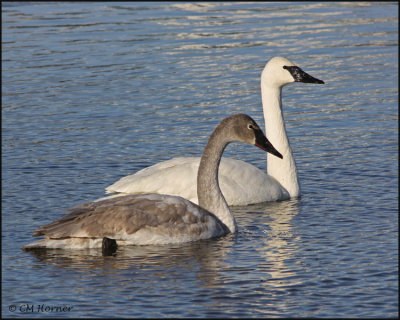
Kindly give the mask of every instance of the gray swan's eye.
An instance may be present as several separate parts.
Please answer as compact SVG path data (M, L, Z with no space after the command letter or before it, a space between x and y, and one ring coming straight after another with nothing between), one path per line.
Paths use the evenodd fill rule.
M248 124L248 129L254 129L253 125L252 124Z

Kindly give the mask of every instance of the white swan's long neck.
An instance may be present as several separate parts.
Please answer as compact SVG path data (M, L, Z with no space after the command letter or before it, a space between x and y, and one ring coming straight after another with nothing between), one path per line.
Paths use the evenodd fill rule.
M237 228L236 222L220 189L218 181L218 170L220 162L224 149L230 141L223 141L218 137L224 136L218 134L219 130L218 126L211 136L203 153L198 171L197 184L198 202L200 206L218 217L232 233L236 232Z
M298 197L300 194L300 189L295 162L286 131L281 102L281 93L282 87L270 86L262 82L261 85L263 110L264 114L266 133L268 139L283 156L282 160L268 153L267 156L267 173L274 178L284 187L291 197Z

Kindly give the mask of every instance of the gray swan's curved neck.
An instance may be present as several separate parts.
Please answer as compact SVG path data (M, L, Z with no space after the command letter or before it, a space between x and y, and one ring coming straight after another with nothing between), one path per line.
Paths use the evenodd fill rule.
M197 189L199 206L209 211L218 217L233 234L237 228L236 222L219 187L218 178L218 170L222 155L227 145L232 141L226 138L224 133L225 129L221 123L213 132L204 150L200 163L197 179Z

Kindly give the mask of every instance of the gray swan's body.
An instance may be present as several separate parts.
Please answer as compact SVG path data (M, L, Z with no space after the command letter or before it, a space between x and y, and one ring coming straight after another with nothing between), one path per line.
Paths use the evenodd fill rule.
M249 116L242 114L237 114L224 119L216 128L212 134L204 150L198 172L197 188L199 201L199 206L181 197L157 194L142 194L122 196L88 203L72 209L71 213L54 222L42 227L32 235L37 236L45 235L45 238L27 245L23 249L28 250L42 248L84 248L101 247L104 238L114 239L118 245L136 245L180 243L221 236L237 230L236 222L221 192L218 182L218 168L224 149L230 142L237 141L252 144L281 158L281 154L272 146L254 121Z
M268 61L262 73L261 80L261 91L266 130L266 134L270 140L283 155L283 160L279 160L270 155L267 156L267 172L241 160L222 158L219 173L219 181L222 192L229 205L244 205L268 201L284 200L300 196L300 189L295 161L287 135L283 116L281 95L283 86L293 82L314 83L325 83L309 75L285 58L276 57ZM183 197L198 204L196 178L200 161L200 157L180 157L161 162L141 170L136 173L122 178L105 189L108 194L126 194L147 192L174 195Z

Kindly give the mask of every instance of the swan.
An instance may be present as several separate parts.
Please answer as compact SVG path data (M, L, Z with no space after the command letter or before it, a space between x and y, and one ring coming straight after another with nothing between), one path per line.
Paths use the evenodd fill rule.
M142 194L128 195L87 203L71 209L70 213L55 221L36 230L32 235L47 237L27 245L22 249L29 250L44 248L58 248L65 249L107 247L115 247L119 245L139 245L180 243L216 237L236 232L237 226L235 219L230 210L219 187L218 180L218 168L224 150L230 142L237 141L255 145L264 150L282 159L282 156L267 139L260 128L252 118L244 114L236 114L222 120L212 133L204 150L200 163L197 179L199 206L182 197L159 194Z
M266 130L266 135L283 155L283 161L275 159L272 155L267 155L267 172L243 161L226 158L222 158L219 173L219 181L222 192L229 205L245 205L269 201L283 200L300 197L300 189L295 162L286 131L282 110L281 95L282 87L290 83L297 82L323 84L324 82L309 75L286 58L280 57L274 57L267 62L261 76L261 86L262 100ZM131 175L122 178L106 188L106 194L124 194L148 192L181 196L193 202L198 204L196 178L200 157L180 157L161 162L141 170Z

